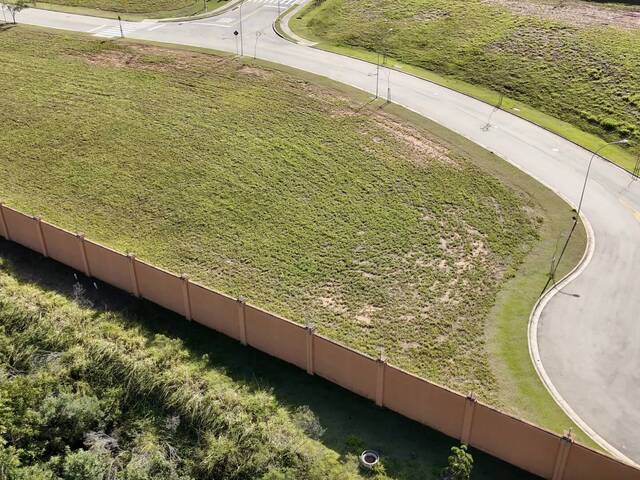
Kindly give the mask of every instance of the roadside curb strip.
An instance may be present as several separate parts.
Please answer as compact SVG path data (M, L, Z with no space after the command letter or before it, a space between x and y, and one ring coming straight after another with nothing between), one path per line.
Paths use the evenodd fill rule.
M201 13L190 16L182 17L167 18L157 19L152 19L148 21L154 21L160 23L175 23L186 22L205 19L218 16L223 14L229 11L234 9L237 5L241 3L246 0L233 0L227 4L209 12Z
M587 247L580 262L558 282L538 299L531 313L528 326L528 340L530 357L537 373L549 393L569 418L573 421L602 448L607 451L617 459L636 468L640 468L637 464L609 443L596 432L579 416L562 396L547 373L541 360L538 342L538 326L543 311L547 304L565 287L580 276L590 263L595 251L595 235L592 227L585 214L580 214L587 233Z

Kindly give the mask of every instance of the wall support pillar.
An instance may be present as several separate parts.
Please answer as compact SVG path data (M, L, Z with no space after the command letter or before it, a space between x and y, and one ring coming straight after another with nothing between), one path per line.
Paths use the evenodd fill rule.
M190 294L189 287L189 278L187 274L181 275L182 283L183 296L184 302L185 316L187 320L191 321L192 317L191 308Z
M85 236L83 233L79 233L75 236L78 240L81 257L85 275L88 277L91 277L91 272L86 251L85 240Z
M4 206L2 202L0 202L0 228L3 228L2 229L1 233L4 238L8 240L11 240L7 223L5 217L4 210Z
M467 396L465 403L465 406L463 420L462 430L460 440L462 444L469 445L471 437L473 423L473 419L475 408L477 404L477 400L474 394L472 393Z
M243 345L247 346L246 318L246 300L242 297L237 298L237 318L239 330L240 341Z
M135 269L136 258L134 254L131 253L127 254L131 284L131 292L134 296L139 298L140 296L139 284L138 282L136 268Z
M564 477L565 470L570 451L574 441L573 437L570 431L561 438L556 459L553 473L552 480L562 480Z
M48 257L48 251L46 243L42 226L42 218L35 216L33 217L36 222L36 227L39 240L41 249L41 252L44 257Z
M385 377L385 373L387 362L386 358L382 350L379 357L377 361L377 372L376 391L376 395L375 402L377 406L382 407L384 406L384 395Z
M315 331L315 327L312 325L308 325L306 328L306 370L309 375L314 375L314 341L313 339Z

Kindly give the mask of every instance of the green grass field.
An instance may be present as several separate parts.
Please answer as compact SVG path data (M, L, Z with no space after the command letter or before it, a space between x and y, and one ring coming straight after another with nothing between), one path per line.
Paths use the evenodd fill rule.
M455 0L326 0L322 2L313 2L292 21L291 25L297 33L321 42L322 47L376 61L371 51L389 55L389 65L398 64L400 68L492 103L498 103L499 94L506 95L505 109L536 122L588 148L595 149L606 141L629 138L635 141L631 149L609 148L607 155L625 168L632 169L640 153L640 99L637 86L640 82L640 28L624 28L625 23L615 17L607 27L607 16L590 24L578 16L587 7L574 1L565 2L569 7L552 9L554 2L535 0L519 2L469 0L464 2ZM600 7L601 15L628 11ZM569 8L580 9L572 17Z
M0 475L10 480L182 480L211 479L312 480L329 479L414 480L435 479L446 462L448 451L455 441L384 410L337 387L161 309L153 305L107 287L94 288L90 281L77 282L71 270L8 242L0 240ZM474 479L524 479L530 476L479 452L474 452ZM357 456L365 446L377 448L382 454L384 469L374 475L364 475L357 469Z
M93 39L20 27L0 32L0 78L5 86L4 112L7 123L0 131L0 175L12 181L1 184L0 197L12 205L123 251L134 251L139 257L233 295L243 295L252 302L300 323L314 323L322 333L373 355L383 348L392 363L463 392L473 391L486 400L558 431L570 425L536 378L526 353L526 324L530 310L542 286L557 240L570 224L571 211L559 198L513 167L441 127L395 107L366 106L367 96L312 84L321 80L213 55ZM567 266L580 259L583 237L569 256Z
M28 5L38 8L110 18L122 17L123 19L135 21L150 18L186 17L198 14L205 13L205 0L53 0L41 1L37 0ZM206 0L206 11L210 12L223 7L228 4L230 0ZM11 3L16 0L10 0L6 3Z

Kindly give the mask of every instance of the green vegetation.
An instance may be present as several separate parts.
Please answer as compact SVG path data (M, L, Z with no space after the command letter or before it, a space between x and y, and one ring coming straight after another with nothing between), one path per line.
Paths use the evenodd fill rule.
M383 469L369 479L436 480L438 470L446 464L448 447L455 441L377 407L334 386L143 301L100 285L97 291L89 280L75 280L71 271L22 248L0 240L0 478L15 480L118 480L261 479L265 480L358 479L357 456L365 444L382 450ZM474 479L522 479L531 477L476 451Z
M77 13L109 18L121 17L128 20L139 20L150 18L185 17L205 12L205 0L48 0L44 2L35 0L28 4L38 8ZM213 11L226 5L230 0L206 0L206 11ZM9 0L10 4L17 0Z
M376 61L371 51L387 54L402 69L494 104L498 103L499 94L505 95L504 108L539 124L591 149L595 149L606 141L627 137L636 141L630 150L619 148L609 149L607 156L627 169L632 169L640 152L640 100L637 87L640 82L640 29L626 28L625 17L611 16L619 10L566 2L566 7L556 8L544 1L528 0L522 2L434 0L328 0L312 3L291 22L291 27L299 34L321 42L321 47ZM584 14L585 7L598 12L592 25Z
M448 465L444 470L442 476L443 480L470 480L473 467L473 458L471 454L467 452L468 448L466 444L459 447L453 446L451 449L451 454L448 459Z
M59 34L19 27L0 33L0 77L6 87L4 112L8 120L1 133L0 175L13 181L2 185L1 195L9 204L111 246L176 272L188 272L194 279L302 323L315 322L320 332L372 355L384 348L392 363L463 392L475 391L481 398L559 432L571 425L537 380L526 353L526 326L529 313L543 284L558 237L571 222L571 211L559 198L516 169L443 128L391 105L384 111L358 102L359 96L310 84L299 72L294 75L217 56ZM583 236L566 265L580 259ZM528 399L522 385L537 394Z

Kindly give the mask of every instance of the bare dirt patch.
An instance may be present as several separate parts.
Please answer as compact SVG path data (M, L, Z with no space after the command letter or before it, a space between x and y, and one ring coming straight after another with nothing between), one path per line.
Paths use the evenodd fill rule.
M407 145L409 150L416 155L406 159L420 165L426 160L436 160L454 166L458 166L458 162L450 156L450 151L441 144L431 140L425 135L416 129L406 124L400 123L390 116L384 113L378 113L374 118L378 126L389 135Z
M173 50L147 45L130 45L122 48L111 48L83 56L84 60L93 65L120 68L136 68L162 72L184 70L194 71L199 67L218 67L222 64L229 64L230 60L215 56L186 51Z
M640 29L640 7L614 8L603 6L576 0L553 1L517 0L484 0L485 3L496 4L507 8L514 13L561 21L578 26L612 26L630 29Z

